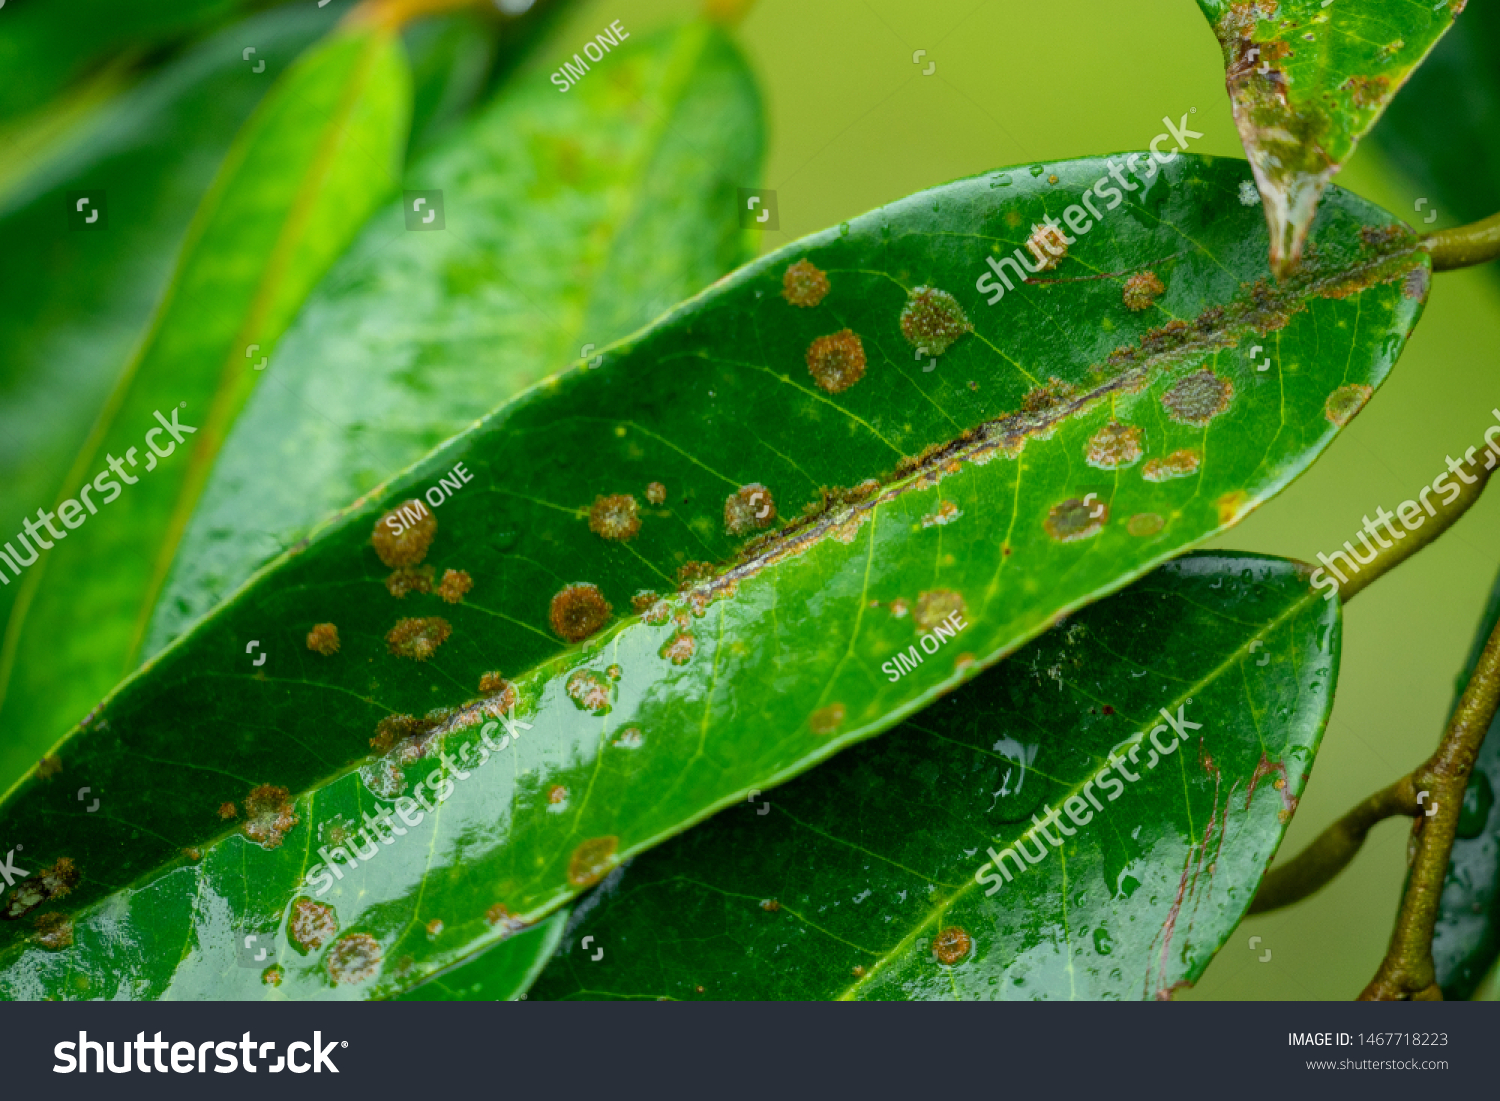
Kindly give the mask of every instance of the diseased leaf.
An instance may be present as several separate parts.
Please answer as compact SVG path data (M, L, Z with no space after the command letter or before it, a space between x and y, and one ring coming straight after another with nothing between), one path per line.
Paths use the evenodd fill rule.
M272 82L247 71L235 43L255 40L271 66L282 68L319 34L327 21L315 10L284 9L249 19L207 42L104 107L87 140L35 171L0 213L0 284L5 285L7 307L0 316L0 514L7 528L0 537L14 539L12 525L52 502L161 295L192 216L235 134ZM107 232L72 231L65 215L69 192L101 188L113 217ZM17 752L7 785L57 738L54 729L24 753ZM18 585L13 575L0 565L0 622L8 618Z
M4 546L18 568L46 549L50 553L23 573L0 656L1 777L13 781L47 744L79 719L118 676L134 667L149 615L180 536L229 425L258 379L257 356L268 354L319 274L340 253L376 204L390 194L404 143L410 89L405 61L390 31L372 26L338 33L285 72L238 136L193 222L176 272L141 349L126 370L63 484L64 502L56 506L66 528L39 515Z
M569 932L563 950L533 987L532 998L607 997L727 998L1158 999L1195 980L1244 914L1302 791L1331 706L1339 655L1339 609L1308 587L1306 566L1247 554L1202 554L1180 558L1047 632L1000 665L891 731L783 787L764 793L634 861ZM599 960L575 947L584 935L606 949ZM1004 880L989 861L997 852L1005 862Z
M1198 0L1224 50L1229 92L1238 129L1255 175L1271 234L1271 266L1283 277L1298 263L1322 193L1395 94L1463 10L1467 0L1441 0L1437 4L1385 0L1339 0L1331 5L1323 0Z
M1334 190L1322 206L1315 251L1292 282L1267 284L1260 216L1239 202L1244 165L1182 157L1152 176L1044 278L1012 286L993 310L968 287L991 259L1110 173L1095 159L959 181L911 197L754 262L585 365L532 388L329 522L131 677L0 805L0 836L21 838L38 869L77 871L62 911L41 902L18 917L71 916L75 944L52 952L28 940L32 926L0 923L0 988L19 996L146 996L212 987L219 996L252 996L259 980L225 960L243 932L278 929L304 894L334 907L353 947L340 950L331 986L327 952L287 963L281 996L395 994L560 908L622 861L900 721L1080 608L1228 526L1309 464L1385 376L1423 304L1429 263L1409 232L1357 197ZM361 817L420 780L443 807L384 845ZM86 782L115 799L109 818L80 813L73 793ZM914 647L943 623L959 633L929 659ZM189 947L165 961L140 948L156 935ZM503 736L492 720L511 707L531 728ZM380 854L347 869L332 845ZM380 952L381 965L349 969L347 955ZM917 667L890 680L901 652Z
M413 462L501 402L578 357L583 347L604 348L748 258L747 236L738 229L735 187L757 174L763 143L758 94L742 57L721 31L699 23L621 44L596 74L565 95L529 69L478 116L411 167L408 187L442 190L447 227L444 232L394 232L385 216L372 221L311 297L265 371L268 384L257 391L231 432L184 538L148 634L145 654L153 654L323 518Z
M513 1000L523 997L556 951L567 925L569 910L558 910L542 921L491 947L474 959L462 962L419 986L399 996L400 1000L438 1001Z
M1471 998L1500 955L1500 809L1496 809L1496 792L1500 787L1500 716L1495 717L1487 731L1468 784L1439 905L1432 945L1437 978L1446 1000ZM1454 710L1500 617L1500 577L1496 580L1488 606L1455 689Z

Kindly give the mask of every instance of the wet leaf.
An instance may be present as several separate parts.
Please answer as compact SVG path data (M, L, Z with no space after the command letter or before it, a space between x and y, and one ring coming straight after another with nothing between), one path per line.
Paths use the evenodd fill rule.
M443 232L393 232L388 218L373 219L312 295L265 371L268 384L258 389L230 434L183 540L147 637L145 654L153 654L323 518L411 463L526 386L627 334L749 257L735 214L735 186L757 173L763 137L758 95L745 63L727 37L703 24L635 37L610 52L608 66L565 95L527 69L481 113L410 167L411 186L442 190L447 227ZM278 456L275 476L268 476L267 454Z
M366 962L332 986L322 954L288 965L281 994L364 996L396 993L555 911L630 857L902 720L1045 630L1057 617L1102 597L1232 523L1304 470L1389 370L1424 301L1428 260L1390 216L1337 189L1323 203L1312 261L1279 290L1267 284L1260 213L1239 203L1244 165L1180 157L1150 179L1040 280L1016 285L991 309L975 290L986 261L1109 172L1098 159L999 173L924 192L753 262L586 365L532 388L329 522L131 677L0 805L0 837L21 839L38 869L74 861L75 946L49 954L0 922L0 988L24 995L78 990L147 996L193 989L247 997L260 989L226 958L246 925L278 931L300 895L334 906ZM361 817L421 781L442 811L383 843ZM1139 313L1124 305L1125 282L1148 269L1163 287ZM81 783L114 799L108 819L79 810ZM142 945L157 935L189 948L156 965ZM375 854L346 869L333 838ZM519 740L485 721L511 704ZM258 790L263 813L244 819L245 800ZM425 939L435 917L449 939Z
M344 248L374 206L394 188L409 106L408 74L399 44L386 29L366 28L337 33L284 73L240 133L192 222L176 271L139 352L128 365L62 486L70 531L54 519L35 544L19 533L5 545L24 562L39 546L50 553L22 575L0 657L0 726L8 735L0 753L0 775L12 780L48 744L79 719L121 674L133 668L151 607L224 435L260 375L253 366L270 351L317 277ZM101 207L109 234L130 213Z
M568 910L559 910L540 923L496 944L477 957L463 962L399 996L400 1000L438 1001L513 1000L523 997L554 953L562 939L569 915Z
M666 997L677 999L1134 999L1160 997L1197 978L1243 916L1301 794L1331 706L1339 653L1339 609L1307 586L1307 568L1281 560L1240 554L1201 554L1177 560L1047 632L1001 664L886 734L787 785L738 806L637 860L569 932L563 951L532 988L532 998ZM598 961L576 947L584 935L607 949ZM1005 862L1006 881L988 863L997 852Z
M1238 129L1254 171L1270 229L1272 266L1284 277L1298 263L1322 193L1395 94L1463 10L1466 0L1440 0L1439 4L1367 0L1198 0L1224 50L1228 88Z

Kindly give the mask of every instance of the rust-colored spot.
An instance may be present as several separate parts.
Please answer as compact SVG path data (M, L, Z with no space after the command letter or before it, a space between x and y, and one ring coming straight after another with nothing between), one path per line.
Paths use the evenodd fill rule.
M1130 467L1140 460L1143 454L1143 433L1139 427L1110 423L1101 428L1089 441L1086 450L1086 460L1089 465L1103 470L1116 470Z
M1219 378L1210 368L1204 368L1181 379L1161 398L1172 419L1180 423L1200 426L1205 425L1228 408L1234 392L1233 384L1229 380Z
M319 950L336 936L340 927L335 908L304 896L298 898L293 904L288 922L287 931L288 938L296 949L304 955Z
M50 755L42 758L38 763L36 773L37 779L47 779L62 771L62 763L59 757ZM86 722L80 725L87 725Z
M1243 490L1235 490L1224 494L1215 501L1215 505L1220 525L1229 525L1233 523L1247 510L1250 498L1247 492Z
M1291 820L1292 812L1284 808L1277 811L1278 823L1285 824Z
M690 632L679 630L659 651L660 656L668 660L675 665L682 665L688 663L694 655L696 645L694 637Z
M670 616L671 608L667 600L658 600L642 614L643 622L650 625L660 625L666 623Z
M788 266L783 275L783 296L787 302L796 307L809 308L817 306L829 292L830 284L826 274L804 258Z
M590 886L603 877L613 865L618 846L618 837L610 835L586 840L577 847L570 858L567 876L570 883L578 887Z
M1071 400L1077 395L1077 387L1054 376L1043 386L1031 390L1023 397L1022 406L1023 411L1029 413L1044 413L1059 407Z
M430 564L414 567L402 567L392 572L386 580L385 584L392 596L402 600L410 592L430 593L433 589L435 570Z
M435 940L442 932L444 928L444 924L441 919L435 918L426 923L426 932L429 940Z
M824 736L832 733L842 725L846 716L846 706L841 703L834 703L814 711L809 718L809 727L815 735Z
M549 790L547 796L548 810L556 812L567 808L569 797L569 790L564 785L554 785Z
M74 941L74 922L65 914L53 911L40 916L34 921L37 931L36 940L45 949L56 951L71 947Z
M407 782L400 766L395 761L383 760L360 767L359 775L369 792L393 801L407 790Z
M1286 780L1281 777L1277 777L1273 782L1273 788L1278 791L1284 790L1286 786Z
M919 592L915 607L914 623L921 632L929 632L957 612L962 619L965 610L965 604L961 595L955 591L942 589Z
M952 295L940 289L928 286L919 286L911 291L900 316L900 326L903 334L911 345L929 355L941 355L956 341L965 334L972 331L972 325L959 303Z
M1143 271L1130 276L1125 282L1122 295L1125 306L1133 312L1140 312L1150 308L1156 298L1163 294L1166 288L1154 271Z
M77 884L81 876L71 858L61 857L53 865L38 872L16 884L6 905L4 918L12 920L25 914L44 902L61 898L69 894Z
M622 729L620 735L612 744L619 747L630 749L640 748L644 743L645 739L644 732L638 727L631 726Z
M1201 463L1201 453L1196 449L1188 449L1176 450L1165 458L1149 460L1143 469L1142 475L1145 480L1156 482L1190 476L1196 473Z
M571 674L566 683L566 693L578 709L597 714L606 714L611 708L613 684L608 678L592 670L580 669Z
M1034 224L1032 232L1026 242L1026 246L1040 266L1038 271L1047 271L1055 269L1066 256L1068 249L1066 238L1060 227Z
M727 497L724 506L724 524L728 534L738 536L757 530L762 530L775 523L777 512L773 495L764 485L753 483L742 487Z
M1132 515L1127 522L1126 529L1131 536L1142 537L1153 535L1161 531L1164 526L1164 520L1162 516L1153 512Z
M941 930L935 938L932 945L933 954L940 963L951 966L966 958L972 950L972 941L970 936L963 928L951 926Z
M651 590L641 590L632 597L632 609L635 614L643 615L655 605L660 598L658 593Z
M609 619L612 608L595 585L588 583L575 583L567 586L552 598L549 616L551 628L567 642L579 642L596 633Z
M525 927L525 922L510 913L505 905L497 902L486 911L485 918L488 924L501 928L508 932L513 932Z
M473 587L473 582L471 577L466 571L447 569L444 573L438 592L444 601L451 604L459 603L463 598Z
M478 689L482 694L491 695L499 693L505 690L509 683L499 671L490 671L482 674L479 682Z
M410 499L388 511L375 523L371 541L381 561L388 567L394 568L417 565L424 559L435 535L437 524L435 517L420 500Z
M679 592L713 579L715 571L712 563L697 561L688 561L677 571L677 581Z
M274 849L280 846L285 835L299 820L295 813L288 788L269 785L261 785L253 789L245 800L245 822L242 827L246 836L266 849Z
M626 541L636 535L640 527L637 503L633 495L623 494L608 496L597 496L589 512L589 526L591 531L609 541Z
M422 617L418 618L403 618L387 633L386 640L390 654L418 661L426 661L451 634L451 624L439 617Z
M306 643L309 650L327 656L331 656L339 651L340 643L337 626L331 623L321 623L314 626L307 636Z
M923 517L921 523L923 529L935 526L944 526L962 517L962 512L953 501L943 501L935 513Z
M1187 321L1176 319L1169 322L1164 326L1150 330L1140 338L1141 349L1150 354L1158 354L1181 347L1192 339L1192 329Z
M1351 98L1355 106L1362 108L1379 107L1389 94L1391 82L1387 76L1351 76L1340 88L1351 93Z
M1332 423L1340 427L1345 426L1358 413L1373 394L1373 387L1362 384L1348 384L1335 389L1326 400L1324 410L1325 417Z
M1052 507L1044 523L1044 528L1053 539L1063 543L1080 541L1097 535L1109 520L1109 506L1096 498L1089 505L1078 499L1070 499Z
M856 977L862 977L865 973L865 968L861 965L857 965L853 967L852 972Z
M890 609L891 613L894 618L904 618L910 611L910 602L901 597L898 597L890 603Z
M385 753L392 749L399 741L415 733L419 728L418 721L412 716L405 713L383 717L377 725L375 736L370 739L369 744L378 753Z
M849 389L864 376L866 359L860 338L851 330L846 328L837 333L815 339L807 350L806 361L811 374L819 386L827 392L837 394Z
M221 819L226 820L234 818L237 813L234 802L224 802L219 808L218 812Z
M961 673L965 672L976 664L976 658L971 652L964 652L957 654L954 660L955 672Z
M335 985L358 983L372 977L378 972L382 957L380 946L373 936L365 933L353 933L338 940L329 951L326 962L327 971Z
M782 908L779 900L773 898L769 899L765 899L760 902L760 907L767 912L777 912Z
M263 984L275 987L279 987L282 983L284 979L284 968L278 964L273 964L262 972L261 980Z
M196 862L201 859L201 850L195 847L188 847L183 850L184 857L190 861Z
M666 488L663 483L657 482L650 482L646 488L645 494L647 499L650 504L659 506L665 502L667 493Z

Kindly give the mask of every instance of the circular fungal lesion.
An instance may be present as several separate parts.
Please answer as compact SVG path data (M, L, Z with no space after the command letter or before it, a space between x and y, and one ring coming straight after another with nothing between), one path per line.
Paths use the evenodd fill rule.
M388 650L391 655L424 662L430 658L452 633L452 626L442 617L410 617L401 619L386 635Z
M74 924L72 919L64 913L54 911L38 916L34 922L36 930L35 939L40 946L50 951L58 951L72 946L74 939Z
M434 586L435 569L430 564L413 567L402 567L395 570L387 577L385 584L391 595L398 599L402 599L411 592L426 594L431 592Z
M577 708L598 715L607 713L611 710L614 683L605 675L588 669L578 669L571 674L565 684L565 692Z
M1109 520L1109 505L1097 498L1089 505L1078 499L1070 499L1052 507L1044 523L1045 532L1054 540L1065 543L1081 541L1097 535Z
M928 286L919 286L911 291L900 316L900 325L903 335L913 347L931 355L941 355L959 338L972 331L972 325L958 301L950 294L940 289Z
M848 390L864 376L866 365L866 357L859 335L846 328L836 333L816 338L809 346L806 355L808 369L817 384L828 393L835 394Z
M382 958L380 945L372 935L365 933L354 933L341 938L330 948L325 963L328 974L335 985L352 984L372 978L378 971Z
M1174 451L1166 457L1149 460L1143 469L1142 475L1145 480L1153 482L1161 482L1173 479L1192 476L1198 471L1202 460L1201 452L1192 448L1185 448Z
M307 635L306 644L309 650L325 656L331 656L339 652L340 642L337 625L331 623L321 623L314 626Z
M844 722L847 714L847 710L844 704L837 702L814 711L809 718L809 726L813 734L821 737L834 733Z
M242 829L246 837L269 850L280 846L285 835L299 821L288 788L271 785L260 785L251 791L245 801L245 820Z
M1026 246L1039 265L1038 272L1054 270L1067 255L1068 247L1066 236L1059 226L1033 224L1032 232L1026 242Z
M1090 466L1105 470L1117 470L1134 466L1144 455L1144 442L1143 433L1140 427L1110 423L1101 428L1088 442L1086 450L1086 461Z
M466 594L473 588L473 582L471 577L466 571L450 569L446 569L438 589L438 593L445 602L452 604L460 603Z
M1164 520L1161 515L1153 512L1135 514L1130 517L1126 525L1126 530L1131 536L1144 537L1156 534L1164 528Z
M576 848L570 858L567 876L570 883L578 887L586 887L598 882L614 866L619 841L618 837L611 835L586 840Z
M946 966L953 966L965 959L971 954L973 948L972 939L965 929L957 926L950 926L941 930L934 939L932 946L933 957L940 963Z
M724 506L724 522L727 533L733 536L740 536L753 531L763 530L773 525L777 518L776 504L771 491L759 483L752 483L741 488L726 498Z
M662 647L659 652L660 656L675 665L685 665L692 659L697 645L691 631L679 630Z
M380 559L387 567L394 568L417 565L424 559L433 540L437 526L436 518L420 500L410 499L383 514L375 523L371 541Z
M796 307L805 308L815 308L829 292L830 284L826 274L806 259L801 259L788 266L783 275L783 296L788 303Z
M648 502L655 506L659 506L665 503L667 492L665 485L659 482L652 482L647 485L645 493Z
M567 642L578 643L597 633L608 621L613 610L598 588L590 583L575 583L565 587L552 598L549 611L549 620L553 631Z
M1330 394L1325 403L1324 412L1326 419L1336 426L1343 427L1360 411L1373 394L1373 387L1362 384L1349 384L1337 388Z
M1205 367L1179 380L1161 399L1171 418L1176 422L1200 427L1206 425L1228 408L1235 391L1231 382L1216 375L1212 369Z
M625 541L635 536L641 528L637 503L633 495L621 494L608 496L597 496L589 511L589 527L593 533L609 541Z
M947 620L956 613L962 618L966 610L964 601L960 593L945 589L936 589L919 592L914 611L914 621L920 632L929 632Z
M1125 282L1122 293L1124 305L1133 312L1140 312L1150 308L1157 298L1165 293L1166 288L1154 271L1147 270L1133 274Z
M297 950L304 955L317 951L336 936L340 928L335 907L304 896L295 900L288 919L287 930L288 939Z

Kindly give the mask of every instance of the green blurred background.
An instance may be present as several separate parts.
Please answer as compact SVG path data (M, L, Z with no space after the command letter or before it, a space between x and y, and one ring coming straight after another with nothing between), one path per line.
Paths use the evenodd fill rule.
M771 141L764 179L745 183L778 192L780 230L763 234L765 251L928 186L1002 166L1137 149L1195 106L1193 152L1244 159L1228 105L1219 45L1193 0L1021 2L1017 0L758 0L738 29L767 99ZM1306 792L1279 856L1288 857L1360 799L1414 768L1431 752L1445 725L1455 682L1500 563L1500 501L1492 492L1438 543L1361 595L1346 612L1342 663L1334 712ZM1307 559L1340 546L1379 505L1392 510L1445 469L1445 459L1479 443L1500 398L1500 283L1492 266L1437 276L1427 312L1392 378L1308 474L1213 545ZM1288 911L1247 919L1197 985L1179 998L1349 999L1372 977L1386 946L1404 881L1405 822L1378 825L1355 862L1328 888ZM1424 193L1395 173L1367 141L1338 181L1418 225L1414 202ZM691 0L583 3L567 22L580 42L616 17L641 30L695 9ZM1435 228L1463 221L1439 203Z

